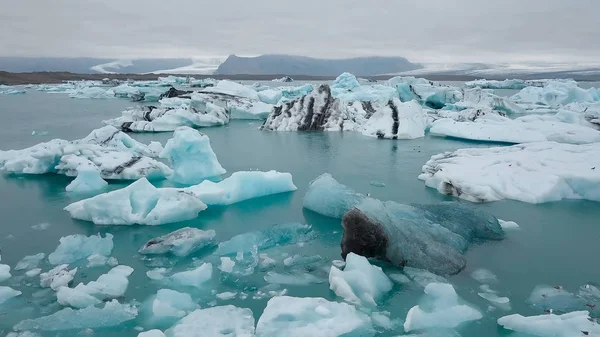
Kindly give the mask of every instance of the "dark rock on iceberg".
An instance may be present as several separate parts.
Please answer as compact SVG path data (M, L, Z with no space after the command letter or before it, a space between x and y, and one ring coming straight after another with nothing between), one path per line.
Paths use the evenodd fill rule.
M187 91L175 89L174 87L170 87L165 93L160 96L160 99L167 98L179 97L185 95L192 93L194 91Z

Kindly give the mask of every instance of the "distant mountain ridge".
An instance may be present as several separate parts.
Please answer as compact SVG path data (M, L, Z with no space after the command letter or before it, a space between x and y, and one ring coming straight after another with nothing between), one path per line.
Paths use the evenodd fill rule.
M234 55L230 55L218 68L214 73L220 75L249 74L281 74L292 75L327 76L336 76L344 72L349 72L359 76L368 76L399 72L403 72L419 69L423 66L409 62L406 58L400 57L364 57L344 59L321 59L301 56L285 55L263 55L255 57L242 57Z

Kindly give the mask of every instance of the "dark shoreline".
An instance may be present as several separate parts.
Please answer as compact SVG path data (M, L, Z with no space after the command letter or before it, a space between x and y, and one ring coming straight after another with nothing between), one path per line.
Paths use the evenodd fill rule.
M155 80L159 77L169 76L169 74L81 74L65 72L47 72L13 73L0 71L0 84L9 85L43 84L54 83L60 83L64 81L75 80L101 80L105 78L123 80L129 79L138 80ZM578 81L600 81L600 76L571 76L567 73L545 73L547 74L523 75L516 74L503 77L492 77L486 78L492 80L503 80L507 78L534 79L553 78L572 78ZM197 79L210 78L221 79L266 81L285 76L280 74L270 75L256 75L240 74L238 75L188 75ZM482 78L481 76L457 75L449 74L425 74L414 76L425 78L434 81L469 81ZM298 75L292 76L295 80L306 81L333 80L335 76L315 76ZM383 75L381 76L358 76L360 77L373 80L386 80L395 76L392 75ZM184 74L171 74L174 76L188 76Z

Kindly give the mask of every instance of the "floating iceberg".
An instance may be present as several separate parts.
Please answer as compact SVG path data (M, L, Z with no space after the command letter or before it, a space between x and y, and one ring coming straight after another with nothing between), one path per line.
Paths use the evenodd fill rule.
M69 97L73 98L88 99L103 99L114 98L115 94L112 89L108 89L101 87L80 87L82 88L77 88L73 90L69 93Z
M489 270L480 268L476 270L471 273L471 277L481 283L494 283L498 281L496 275L495 275L490 271Z
M21 295L23 293L20 291L18 291L6 286L0 286L0 305L12 298L16 297Z
M470 108L483 109L489 109L499 111L508 114L521 114L527 112L524 108L506 98L495 95L489 91L483 90L480 88L475 88L473 89L468 89L464 90L463 96L462 100L447 106L447 108L459 110Z
M600 101L600 95L597 89L591 88L586 90L579 87L575 81L550 81L543 87L527 87L511 97L511 101L521 104L540 105L555 107L576 102L591 102Z
M80 283L74 288L62 287L58 289L57 296L58 303L65 306L69 305L76 308L82 308L92 306L105 300L118 298L123 296L129 284L128 278L133 272L133 268L123 265L119 265L110 270L109 272L100 276L96 281L92 281L87 284Z
M105 188L109 184L104 180L103 180L97 167L91 166L81 165L78 169L77 177L66 187L66 191L70 192L81 193L91 193L95 192L100 191Z
M162 151L162 146L158 143L154 142L149 145L145 145L138 142L111 126L108 126L95 130L85 138L69 142L64 140L56 139L21 150L0 151L0 170L10 173L27 174L35 174L56 173L71 176L76 176L81 168L98 168L103 179L137 179L144 176L150 179L160 179L170 174L171 170L168 166L153 159Z
M215 86L211 87L204 88L203 92L217 93L229 95L242 97L254 100L259 100L258 94L255 90L251 88L238 83L227 80L220 80Z
M328 217L341 218L344 231L341 244L343 257L352 252L367 257L372 257L391 262L395 265L414 267L428 270L438 274L456 274L465 267L466 261L462 254L475 239L485 239L498 240L504 238L504 233L497 219L492 215L468 206L451 202L431 205L401 204L390 201L384 202L361 195L340 184L330 174L324 174L311 183L303 201L304 207Z
M14 95L25 94L26 92L26 90L20 88L12 87L13 86L0 85L0 95Z
M88 263L86 267L93 267L102 266L106 265L114 267L114 266L118 265L118 261L116 258L112 257L107 257L100 254L93 254L87 258Z
M316 234L309 225L292 223L288 224L276 225L260 231L245 233L237 235L226 241L219 243L218 247L214 254L220 256L235 255L239 252L252 252L253 248L259 251L267 250L276 246L283 246L313 240Z
M53 290L57 290L61 287L66 287L73 280L78 268L75 268L71 270L68 270L68 264L64 264L56 267L45 273L40 273L40 286L44 288L48 288L49 287Z
M142 332L137 335L137 337L166 337L166 336L162 331L155 329L151 330L150 330Z
M23 270L29 270L37 267L39 264L46 256L44 253L40 253L30 256L26 256L18 262L15 268L16 271Z
M194 269L187 271L176 273L170 276L167 281L172 283L178 286L191 287L202 288L204 284L210 280L212 276L213 267L211 263L205 263L200 266Z
M17 331L31 330L50 331L58 331L80 329L98 328L116 326L128 321L135 319L138 315L138 311L136 307L128 304L120 304L118 301L114 300L105 304L103 308L89 307L83 309L75 310L68 308L63 309L50 315L34 319L28 319L20 322L13 328Z
M474 202L481 202L505 199L512 199L532 203L539 203L569 199L584 199L600 201L600 147L596 144L574 145L551 142L539 142L506 147L461 149L432 156L430 160L424 165L419 179L425 181L426 186L434 188L443 194L453 195Z
M10 266L5 264L0 264L0 282L3 282L11 278L12 276L10 272Z
M404 330L408 332L416 330L436 328L454 328L465 322L478 320L483 317L479 311L465 304L459 304L459 298L451 284L431 283L425 287L426 297L423 304L412 307L407 314L404 325Z
M306 336L319 337L342 336L371 336L375 334L370 317L348 304L342 303L330 302L322 298L299 298L284 296L278 296L270 299L256 326L256 337L302 337Z
M283 76L282 78L278 78L271 80L274 82L282 82L286 83L295 81L290 77L288 76Z
M71 235L60 238L60 244L53 253L49 254L48 259L52 265L69 264L82 259L85 259L92 255L97 254L105 256L110 256L113 248L113 235L108 232L104 238L99 235L92 235L88 237L80 234Z
M251 309L240 308L230 305L195 310L166 331L166 335L170 337L202 337L206 336L217 337L253 337L255 329L254 326L255 321Z
M372 266L365 257L360 256L350 252L346 257L346 264L343 271L333 266L330 269L329 277L330 289L350 303L355 304L364 304L374 306L378 304L375 302L392 289L393 284L380 267Z
M447 105L455 103L462 99L463 95L459 88L445 85L434 82L421 78L398 76L390 79L386 82L386 85L396 89L397 96L402 102L406 102L416 100L425 107L436 109L440 109Z
M535 287L527 301L527 303L537 308L544 310L550 310L560 312L568 312L574 310L580 310L586 308L586 304L588 304L583 296L579 296L568 291L559 286L554 287L545 285L540 285Z
M506 329L531 335L543 337L547 336L560 337L589 336L600 336L600 325L592 319L587 311L576 311L560 315L548 314L537 316L531 316L527 317L517 314L501 317L497 322Z
M183 293L168 289L159 289L156 295L152 302L152 313L155 318L181 318L185 316L190 312L196 309L197 305L193 301L189 294Z
M144 254L162 254L171 253L177 256L182 257L187 256L192 253L203 248L215 245L215 240L216 232L212 230L203 231L196 228L185 227L165 235L150 240L140 248L139 253Z
M380 138L395 139L412 139L424 137L425 129L427 126L427 115L416 101L402 103L399 99L395 98L387 103L385 107L378 109L366 122L360 129L364 135Z
M271 271L266 273L264 277L265 281L272 284L292 285L297 286L306 286L312 284L318 284L326 281L309 273L300 272L290 273L279 273Z
M465 83L465 87L469 88L473 88L478 87L482 89L514 89L519 90L524 88L528 86L524 80L514 79L508 79L501 81L494 80L478 79L479 80L470 81Z
M190 107L202 110L207 106L211 104L223 108L231 119L265 119L273 107L273 105L260 101L257 94L257 98L247 98L238 96L234 96L223 93L200 91L202 92L196 92L191 95Z
M220 164L216 155L211 148L209 137L189 127L180 127L175 130L173 138L169 139L160 155L161 158L168 159L172 166L173 170L173 175L168 178L178 183L189 184L197 184L207 178L219 176L227 172Z
M248 171L249 172L235 172L229 178L217 183L205 181L198 185L180 189L176 188L157 188L143 178L122 189L102 194L70 204L65 208L73 218L94 222L95 224L110 225L136 224L157 225L166 223L183 221L196 218L200 212L206 209L208 205L227 205L245 200L283 192L293 191L297 189L292 181L292 177L289 173Z

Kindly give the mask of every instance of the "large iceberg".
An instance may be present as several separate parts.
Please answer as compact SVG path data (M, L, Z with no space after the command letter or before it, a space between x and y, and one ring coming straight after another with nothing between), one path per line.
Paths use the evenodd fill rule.
M172 327L165 332L168 337L202 337L206 336L217 337L253 337L255 329L254 325L255 321L251 309L240 308L230 305L226 306L220 306L209 308L196 310L183 318Z
M351 305L344 303L331 302L321 298L299 298L284 296L278 296L270 299L256 326L256 337L302 337L306 336L317 337L346 336L373 336L375 332L370 317L359 311Z
M0 95L14 95L25 94L26 92L26 90L20 88L12 87L13 86L0 85Z
M223 108L231 119L265 119L273 107L273 105L260 101L259 98L249 98L222 93L201 91L193 93L191 96L190 107L198 109L202 109L210 104Z
M556 337L595 336L600 336L600 325L593 319L589 317L589 312L585 311L576 311L561 315L551 314L553 313L537 316L531 316L527 317L517 314L510 315L502 317L497 321L499 325L503 326L504 328L529 335L544 337L549 336Z
M505 199L512 199L532 203L539 203L569 199L584 199L600 201L600 147L596 144L573 145L550 142L538 142L505 147L461 149L432 156L422 168L422 174L418 176L428 186L436 189L443 194L453 195L474 202L481 202Z
M105 304L103 308L93 307L88 307L83 309L75 310L68 308L63 309L50 315L33 319L27 319L14 326L15 331L35 330L46 331L58 331L80 329L89 329L116 326L128 321L135 319L138 315L138 311L136 307L128 304L120 304L118 301L114 300Z
M163 282L178 287L184 287L203 288L205 283L206 283L212 278L213 268L212 263L203 263L202 265L194 269L189 270L176 273L168 277L165 276L163 272L157 272L156 275L150 274L154 280Z
M397 266L409 266L428 270L438 274L456 274L466 266L466 260L462 254L475 239L484 239L499 240L505 236L497 218L481 210L458 203L451 202L431 205L402 204L391 201L384 202L359 194L340 184L330 174L324 174L311 183L303 201L304 207L328 217L341 218L344 231L342 239L342 257L346 258L349 252L390 262Z
M188 184L197 184L207 178L219 176L227 172L219 163L216 155L213 151L208 136L188 127L181 127L176 129L172 138L168 140L159 157L168 159L172 166L173 172L169 179L179 183Z
M198 213L206 209L208 205L227 205L249 199L274 194L297 190L289 173L248 171L234 173L223 181L217 183L208 181L186 188L157 188L143 178L122 189L102 194L70 204L65 208L73 218L94 222L95 224L112 225L135 224L158 225L166 223L184 221L197 217Z
M395 98L389 101L385 106L377 110L366 122L360 129L364 135L390 139L412 139L424 137L426 126L427 128L427 115L416 101L402 103L399 99Z
M440 283L430 283L424 289L426 296L422 304L412 307L407 314L404 324L404 331L409 332L415 330L438 328L454 328L465 322L478 320L483 317L479 311L465 304L460 304L458 296L452 285Z
M162 254L171 253L179 257L183 257L203 248L215 245L215 240L216 232L213 230L204 231L196 228L185 227L165 235L151 239L139 249L139 253L144 254Z
M110 256L113 248L113 235L109 233L103 238L99 235L86 236L81 234L69 235L60 239L60 244L53 253L49 254L48 259L52 265L69 264L82 259L85 259L92 255L97 254L104 256Z
M459 88L449 86L434 82L421 78L399 76L389 79L386 83L386 85L396 89L397 97L403 102L417 100L422 106L435 109L440 109L448 105L454 104L463 98L463 94Z
M512 101L520 104L539 105L555 107L575 102L591 102L600 101L600 92L596 88L584 89L578 87L577 83L573 81L549 81L544 87L527 87L523 89L518 93L514 95L510 98Z
M80 169L91 169L96 168L103 179L137 179L141 177L147 177L151 179L160 179L170 174L172 170L164 164L154 159L162 150L162 146L158 143L154 142L149 145L143 145L110 125L93 131L85 138L69 142L64 140L56 139L21 150L0 151L0 170L10 173L27 174L35 174L56 173L71 176L77 176Z
M488 91L478 88L464 90L462 100L446 107L450 109L460 110L468 108L479 108L496 110L508 114L521 114L527 112L524 108L506 98L498 96Z

